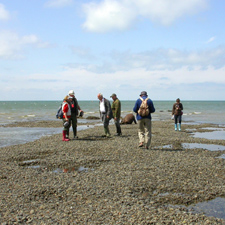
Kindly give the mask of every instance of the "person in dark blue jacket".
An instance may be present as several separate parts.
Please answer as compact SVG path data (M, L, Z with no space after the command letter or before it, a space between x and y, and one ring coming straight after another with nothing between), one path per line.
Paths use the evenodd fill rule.
M149 149L151 142L151 126L152 128L151 119L152 119L150 114L155 112L155 109L152 100L148 98L147 92L146 91L142 91L140 95L140 98L138 99L137 100L133 109L133 110L136 114L136 118L138 122L138 129L139 143L139 147L143 147L143 146L147 149ZM138 111L141 105L142 101L142 99L145 100L147 99L147 101L149 112L147 116L142 116L138 114Z

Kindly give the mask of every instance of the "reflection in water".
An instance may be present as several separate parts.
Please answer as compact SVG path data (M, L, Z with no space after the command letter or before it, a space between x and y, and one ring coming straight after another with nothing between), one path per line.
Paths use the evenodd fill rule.
M215 130L217 131L207 132L198 132L194 133L194 137L201 138L216 140L225 140L225 131L223 130Z
M190 209L191 209L195 210L193 211L199 213L203 213L207 216L213 216L213 217L225 219L225 198L221 198L219 197L215 199L210 201L198 203L194 206L187 207Z
M182 143L182 147L188 149L193 149L197 148L204 149L211 151L221 151L225 150L225 146L212 144L208 144L194 143Z

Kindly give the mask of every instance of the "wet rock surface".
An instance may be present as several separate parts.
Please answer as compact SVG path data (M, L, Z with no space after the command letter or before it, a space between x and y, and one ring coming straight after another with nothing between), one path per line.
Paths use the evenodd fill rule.
M21 145L0 148L0 161L1 165L0 176L0 218L1 224L225 224L225 220L207 216L201 213L194 213L185 206L214 199L218 197L225 197L225 160L219 157L225 151L210 151L202 149L188 149L182 147L182 143L195 143L225 145L225 140L210 140L202 138L194 138L190 129L204 132L204 127L215 127L216 125L205 124L199 125L193 125L183 124L181 133L173 130L173 123L169 121L153 121L151 150L138 148L137 125L122 125L122 131L123 135L118 137L114 136L115 126L110 126L112 138L102 138L103 126L78 132L79 139L63 142L60 134L49 137L44 137L39 140Z

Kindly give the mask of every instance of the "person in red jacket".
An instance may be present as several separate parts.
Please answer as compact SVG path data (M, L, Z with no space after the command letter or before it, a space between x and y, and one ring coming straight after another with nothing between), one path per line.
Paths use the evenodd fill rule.
M72 101L73 98L70 96L66 96L64 99L62 106L63 116L63 136L62 140L64 141L68 141L70 140L69 138L69 131L71 124L71 119L70 121L71 114L70 101ZM67 135L68 137L66 137Z

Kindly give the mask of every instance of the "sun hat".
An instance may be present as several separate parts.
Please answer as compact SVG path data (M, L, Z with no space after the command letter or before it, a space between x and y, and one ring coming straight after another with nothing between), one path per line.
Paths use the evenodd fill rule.
M146 91L142 91L140 95L140 96L144 95L147 96L147 92Z
M69 122L67 121L62 125L66 128L69 126Z
M110 96L111 98L115 96L117 95L114 93Z
M68 94L69 95L75 95L74 91L72 90L70 90Z

